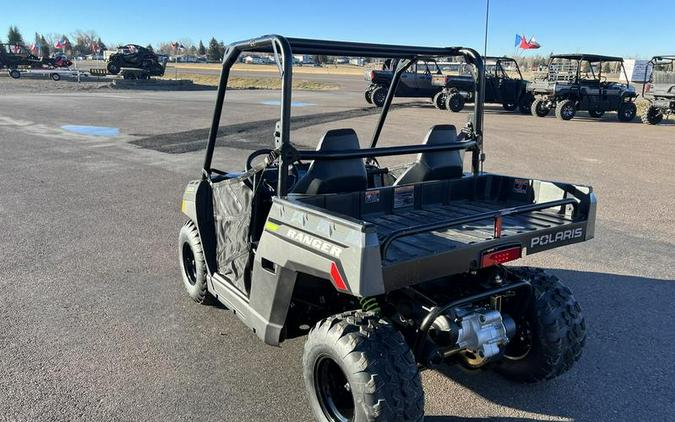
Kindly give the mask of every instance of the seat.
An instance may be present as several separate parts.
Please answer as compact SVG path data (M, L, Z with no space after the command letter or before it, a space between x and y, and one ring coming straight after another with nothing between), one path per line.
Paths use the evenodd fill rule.
M367 187L367 175L364 163L361 158L351 158L336 160L314 160L310 165L307 171L291 189L291 193L306 194L319 194L364 191ZM358 150L360 147L357 135L352 128L328 130L317 147L317 151L327 152L332 151Z
M400 185L435 180L440 180L463 177L463 162L464 150L449 151L425 152L418 154L416 161L403 173L395 180L394 185ZM454 125L445 124L433 126L426 135L424 145L435 145L448 144L457 142L457 132Z

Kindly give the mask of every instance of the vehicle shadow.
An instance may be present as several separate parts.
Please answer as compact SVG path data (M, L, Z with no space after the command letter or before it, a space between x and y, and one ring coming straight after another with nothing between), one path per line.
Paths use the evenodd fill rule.
M667 318L662 317L672 313L671 299L675 294L675 281L633 276L563 270L551 270L570 288L582 307L587 324L587 340L583 355L572 370L556 379L538 384L515 384L488 370L469 371L456 366L443 366L436 371L451 383L448 390L465 388L498 405L521 412L530 413L525 419L495 416L475 419L449 416L429 416L425 420L436 422L444 421L487 420L495 421L528 420L527 417L566 418L577 420L669 420L675 412L675 404L672 399L672 392L675 387L675 348L671 347L675 340L675 332ZM655 354L648 350L661 350Z

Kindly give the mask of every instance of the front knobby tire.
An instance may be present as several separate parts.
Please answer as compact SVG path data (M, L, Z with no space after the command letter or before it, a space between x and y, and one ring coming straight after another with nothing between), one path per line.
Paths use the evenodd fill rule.
M569 289L562 284L558 278L539 269L523 267L508 269L519 277L530 281L533 290L525 311L520 317L514 316L518 328L517 333L505 349L503 359L494 365L494 369L508 379L519 382L529 383L552 379L568 371L581 356L586 339L586 325L579 305Z
M386 88L380 86L371 91L370 97L371 97L372 104L379 108L383 107L388 92Z
M557 118L566 121L570 120L575 117L576 113L576 105L574 101L567 99L557 104L555 112Z
M462 110L465 104L465 100L463 96L459 92L455 92L446 96L446 109L454 112L458 112Z
M303 356L304 378L312 410L317 421L351 421L355 422L378 421L422 421L424 417L424 395L419 371L413 355L400 332L389 323L371 312L349 311L318 322L308 335Z
M196 302L202 304L207 304L212 303L212 297L208 290L206 277L207 273L205 259L200 237L197 228L192 221L187 221L181 229L179 235L179 244L178 248L181 271L184 286L189 296Z
M628 122L632 121L635 117L637 113L637 106L632 102L623 102L619 107L617 113L618 120L622 122Z

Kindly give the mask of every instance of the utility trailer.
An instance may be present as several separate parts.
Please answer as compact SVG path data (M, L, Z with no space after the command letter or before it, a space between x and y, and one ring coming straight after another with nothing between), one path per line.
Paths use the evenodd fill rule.
M42 69L34 68L36 69L24 68L15 68L8 71L9 76L14 79L18 79L25 75L33 75L46 76L55 81L58 81L65 77L76 79L83 77L88 77L90 73L75 69L61 69L57 68L49 69Z
M299 39L269 35L230 44L226 49L201 178L190 182L183 195L181 209L187 220L179 235L178 254L184 286L189 296L199 304L217 300L231 310L266 344L277 345L289 338L308 335L303 358L304 378L312 411L318 421L418 421L424 417L424 397L419 370L443 364L458 363L472 369L493 369L513 381L532 382L550 379L568 371L580 357L585 340L585 322L573 294L556 277L538 269L502 265L519 257L593 239L596 210L596 196L589 186L486 173L483 169L483 59L474 49L458 47L437 48ZM393 74L372 138L364 149L352 128L333 128L323 134L316 150L297 149L291 142L291 102L293 54L390 58ZM377 146L401 77L418 60L459 56L474 67L474 111L467 126L460 130L449 124L433 125L423 139L396 146ZM282 79L279 121L269 130L272 148L253 151L239 171L221 171L212 164L230 69L244 52L273 54ZM379 165L377 157L418 154L415 161L400 172ZM470 153L469 172L464 171L464 153Z
M646 124L656 125L662 121L664 117L668 118L671 114L675 113L675 55L654 56L645 68L645 84L643 85L642 96L649 102L649 106L645 109L641 117L642 122ZM651 70L651 74L647 73Z

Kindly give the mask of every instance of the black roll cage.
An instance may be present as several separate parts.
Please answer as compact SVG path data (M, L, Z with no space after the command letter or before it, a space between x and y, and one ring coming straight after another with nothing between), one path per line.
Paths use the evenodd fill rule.
M547 76L550 74L551 65L555 59L561 59L565 60L576 61L577 65L576 68L575 83L578 83L581 77L581 63L586 62L589 64L589 68L595 79L595 72L593 69L593 63L600 63L598 70L597 80L601 82L602 74L602 64L606 62L616 62L621 63L621 67L626 81L626 86L630 86L630 82L625 69L623 57L606 56L589 54L561 54L559 55L551 55L549 59Z
M494 61L495 71L495 77L498 70L500 71L504 77L509 77L504 68L504 66L502 66L502 62L507 62L515 64L515 68L521 80L523 80L522 73L516 60L512 58L508 57L501 57L486 56L484 59L484 67L490 66L489 62Z
M278 35L265 35L257 38L235 42L226 46L218 88L215 107L209 134L205 158L202 171L204 180L210 179L212 170L211 165L217 137L230 70L242 52L257 52L273 54L281 75L281 93L280 118L275 135L275 147L278 154L279 169L284 169L298 159L311 159L373 158L377 156L402 155L430 151L468 150L472 152L472 173L477 176L481 171L481 165L484 160L483 141L484 65L481 57L474 49L459 47L435 48L305 39L289 38ZM298 150L290 143L290 118L291 110L293 54L306 54L379 58L391 59L394 64L394 74L369 148L349 151L331 152L322 152L310 150ZM474 66L475 105L472 117L466 128L466 141L445 145L413 145L376 148L377 143L402 74L416 61L450 56L463 56L466 62ZM284 197L287 193L287 171L278 171L277 196Z
M652 57L645 67L644 82L642 88L642 96L644 97L647 84L652 82L653 78L653 70L655 66L660 66L669 64L673 67L673 71L675 71L675 55L661 55ZM649 74L650 66L652 70L652 75Z

